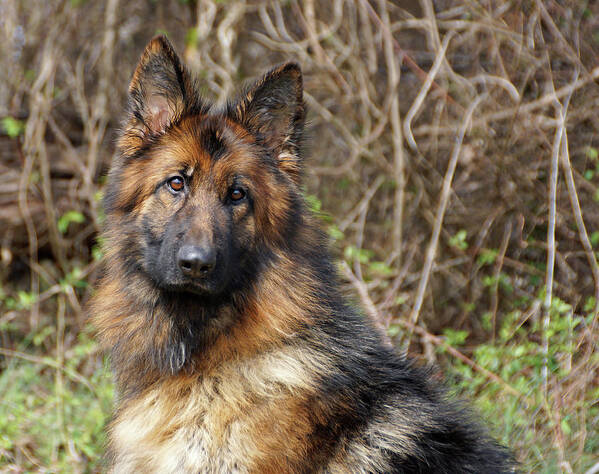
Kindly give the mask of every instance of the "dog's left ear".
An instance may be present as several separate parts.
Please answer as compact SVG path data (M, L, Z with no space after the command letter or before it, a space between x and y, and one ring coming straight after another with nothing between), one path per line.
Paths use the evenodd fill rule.
M293 180L299 183L301 172L300 142L303 131L305 111L303 97L302 73L298 64L290 62L274 68L266 74L249 88L242 98L235 104L232 111L236 119L249 130L267 147L273 150L278 160L279 168L291 176Z
M171 44L165 36L155 36L146 47L132 78L129 88L129 102L130 116L127 130L133 131L142 138L149 136L163 133L168 126L178 118L184 109L186 99L190 89L190 78Z

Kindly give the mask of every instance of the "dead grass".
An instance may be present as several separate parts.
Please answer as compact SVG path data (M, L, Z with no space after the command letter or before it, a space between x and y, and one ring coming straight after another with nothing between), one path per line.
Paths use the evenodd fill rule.
M599 152L599 5L568 1L485 2L349 0L263 1L33 1L25 2L0 1L0 114L4 134L0 136L0 283L0 320L3 376L15 367L15 356L38 368L41 361L53 360L26 389L57 393L63 442L48 456L30 430L0 431L0 440L12 433L10 443L0 443L0 470L15 471L69 468L83 472L96 451L82 454L80 445L69 445L65 428L78 422L65 416L64 368L85 324L84 305L100 251L94 239L103 219L100 197L130 74L145 43L158 31L166 32L202 81L206 96L222 101L243 79L256 75L274 63L293 58L302 64L312 135L306 182L311 201L332 217L323 216L344 264L342 269L367 311L402 346L431 362L440 363L465 394L481 401L478 405L529 472L583 472L598 464L599 306ZM81 384L100 369L92 346L71 370L78 375L67 383Z

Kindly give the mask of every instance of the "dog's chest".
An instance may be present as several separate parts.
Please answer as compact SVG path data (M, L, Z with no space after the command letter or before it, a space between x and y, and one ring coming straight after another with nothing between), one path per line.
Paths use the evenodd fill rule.
M137 398L125 401L119 407L111 428L110 437L113 458L112 473L144 472L187 473L251 472L255 466L263 466L265 459L272 455L272 451L264 445L270 431L285 431L286 416L292 416L287 407L294 406L300 394L307 390L310 380L306 367L296 359L286 356L262 359L240 369L224 370L214 377L173 377L148 389ZM286 441L274 439L274 444Z
M112 427L111 438L115 456L114 472L158 472L162 473L203 472L245 472L244 466L253 455L254 449L252 439L247 434L251 429L252 419L243 413L251 401L239 394L229 394L229 399L221 396L218 380L193 381L173 383L168 387L157 387L136 400L126 403L119 412Z

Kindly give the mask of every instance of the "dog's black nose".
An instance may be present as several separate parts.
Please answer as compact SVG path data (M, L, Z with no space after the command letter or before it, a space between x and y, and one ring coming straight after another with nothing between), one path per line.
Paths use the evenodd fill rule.
M215 266L216 260L216 250L212 247L206 246L184 245L179 251L177 257L177 261L180 268L184 274L193 277L205 277L209 275Z

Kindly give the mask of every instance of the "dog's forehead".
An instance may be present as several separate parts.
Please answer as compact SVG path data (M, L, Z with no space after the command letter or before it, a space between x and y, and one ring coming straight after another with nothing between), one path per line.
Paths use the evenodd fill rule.
M240 165L252 160L252 150L254 139L244 127L225 117L205 115L184 118L173 130L164 137L160 152L168 167L184 168L188 176L200 174L208 174L221 167L230 168L233 163Z

